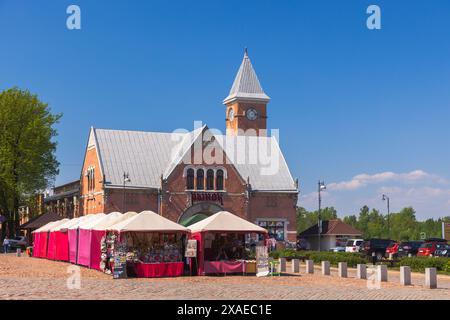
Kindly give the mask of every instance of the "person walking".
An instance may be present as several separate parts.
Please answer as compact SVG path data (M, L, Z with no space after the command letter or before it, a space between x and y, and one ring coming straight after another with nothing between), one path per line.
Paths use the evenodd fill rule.
M9 239L5 237L4 241L3 242L4 253L7 254L9 250L10 242L9 244Z

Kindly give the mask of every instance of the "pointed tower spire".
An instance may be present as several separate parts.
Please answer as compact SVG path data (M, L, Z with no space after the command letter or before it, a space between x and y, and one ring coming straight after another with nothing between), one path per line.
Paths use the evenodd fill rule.
M244 57L231 89L229 94L222 103L227 104L236 100L245 100L259 102L264 102L266 103L270 101L270 97L265 94L261 86L257 76L254 70L251 62L249 57L247 48L245 48L244 53Z

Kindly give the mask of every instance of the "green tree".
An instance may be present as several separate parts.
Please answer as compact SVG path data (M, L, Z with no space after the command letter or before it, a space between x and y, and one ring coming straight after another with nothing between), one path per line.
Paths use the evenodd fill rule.
M32 94L28 91L14 88L0 92L0 213L6 217L7 221L2 224L2 238L5 238L7 228L10 236L15 234L19 225L18 209L25 196L46 188L58 173L58 163L55 156L56 142L52 140L57 134L53 126L57 123L61 116L60 114L52 114L48 105L40 101L37 96Z

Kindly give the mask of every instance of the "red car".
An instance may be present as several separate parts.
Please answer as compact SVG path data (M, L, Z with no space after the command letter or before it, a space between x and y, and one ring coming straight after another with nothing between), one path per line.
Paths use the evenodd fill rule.
M389 257L392 253L392 257L396 257L398 253L399 245L399 243L397 242L393 242L387 247L386 252L386 256Z
M421 256L423 257L427 256L427 257L435 255L434 254L436 249L436 245L444 243L445 245L446 241L444 240L434 240L430 241L427 241L423 243L420 247L418 251L417 256Z

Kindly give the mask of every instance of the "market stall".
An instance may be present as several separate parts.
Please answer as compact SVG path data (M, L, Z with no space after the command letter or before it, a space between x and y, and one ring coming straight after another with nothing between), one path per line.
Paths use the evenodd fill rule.
M76 264L77 263L78 245L78 240L79 226L83 224L83 223L87 223L90 219L96 219L96 215L92 214L88 214L90 215L83 216L79 218L75 224L69 227L68 228L68 232L69 254L69 262Z
M74 218L65 223L62 224L55 228L53 228L55 233L56 243L56 247L55 260L62 261L69 261L69 247L68 232L68 228L73 226L77 224L81 218Z
M61 220L51 222L38 229L33 232L34 241L33 254L34 257L45 258L47 258L47 253L49 234L49 230L53 227L58 225L61 224Z
M102 253L102 242L106 241L106 234L110 227L118 223L126 220L136 215L136 212L129 212L122 214L116 212L109 214L103 219L97 222L93 223L90 227L90 245L91 247L89 267L93 269L100 270L104 270L105 266L101 264L102 262L102 254L106 252L105 248Z
M190 238L197 240L197 257L196 261L198 275L215 274L245 273L248 269L249 262L245 248L246 237L250 235L256 236L267 237L267 230L260 227L227 211L221 211L205 219L190 226L191 234Z
M182 276L184 273L183 250L185 240L190 230L151 211L144 211L124 221L109 227L110 230L103 246L106 250L106 256L109 261L113 260L112 268L116 278L117 272L116 268L122 268L126 267L126 272L138 277L171 277Z
M55 224L49 229L48 242L47 255L47 259L54 260L56 260L56 255L57 239L57 235L56 231L59 230L59 226L60 226L70 221L69 219L58 220L59 223Z
M89 227L94 223L100 221L105 217L105 213L99 213L101 214L96 214L91 218L86 221L81 222L78 226L78 235L77 258L77 264L84 266L89 266L90 258L90 232Z

